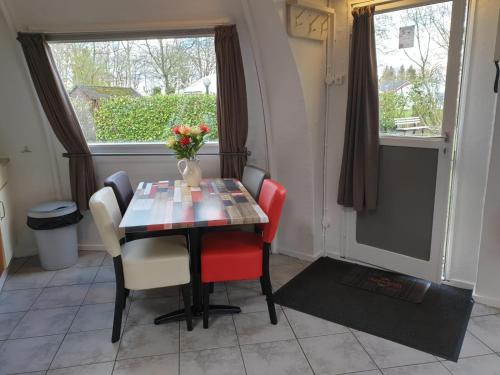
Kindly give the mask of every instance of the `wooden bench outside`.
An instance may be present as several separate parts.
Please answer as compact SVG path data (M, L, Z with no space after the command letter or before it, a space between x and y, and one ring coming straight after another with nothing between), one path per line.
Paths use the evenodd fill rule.
M394 122L396 126L396 131L403 132L406 134L406 132L411 131L415 135L416 131L421 131L422 135L423 135L425 130L430 128L428 126L422 125L421 126L421 121L420 117L407 117L405 118L396 118L395 117Z

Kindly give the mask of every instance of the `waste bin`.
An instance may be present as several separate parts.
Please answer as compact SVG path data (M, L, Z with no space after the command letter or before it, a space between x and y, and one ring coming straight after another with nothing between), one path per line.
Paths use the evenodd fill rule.
M27 224L34 232L39 252L40 261L43 268L49 270L55 270L69 267L73 265L78 261L77 223L81 220L82 216L75 203L68 201L55 201L43 203L30 209L28 213Z

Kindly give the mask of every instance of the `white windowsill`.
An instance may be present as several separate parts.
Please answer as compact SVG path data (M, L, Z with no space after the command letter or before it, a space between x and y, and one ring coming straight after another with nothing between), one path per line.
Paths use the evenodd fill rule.
M173 151L167 148L163 142L153 142L149 143L96 143L88 145L92 154L99 153L97 154L108 153L129 153L132 157L134 153L164 153L167 155L173 152ZM217 154L219 151L219 143L216 141L207 142L199 151L201 153L210 153Z

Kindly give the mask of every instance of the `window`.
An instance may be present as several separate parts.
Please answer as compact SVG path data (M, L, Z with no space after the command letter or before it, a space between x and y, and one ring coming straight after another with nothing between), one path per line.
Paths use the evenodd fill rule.
M379 86L380 120L380 134L385 135L410 136L442 136L443 113L450 38L452 1L435 4L383 12L376 14L374 18L376 39Z
M61 79L76 113L86 139L89 145L135 143L164 143L172 126L179 124L194 125L204 123L210 126L210 140L217 141L216 96L216 63L213 36L199 36L176 38L151 38L115 40L55 41L49 43Z

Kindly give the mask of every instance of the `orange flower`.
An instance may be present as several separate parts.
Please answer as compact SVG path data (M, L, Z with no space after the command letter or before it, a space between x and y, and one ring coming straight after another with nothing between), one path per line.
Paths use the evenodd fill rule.
M189 126L185 125L181 125L179 128L179 133L182 135L186 136L190 135L191 130Z

